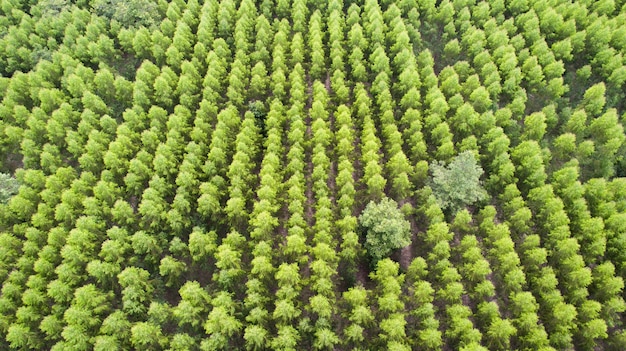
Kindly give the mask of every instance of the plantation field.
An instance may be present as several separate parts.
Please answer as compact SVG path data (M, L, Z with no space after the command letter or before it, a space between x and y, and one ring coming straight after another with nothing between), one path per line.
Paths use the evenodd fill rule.
M506 0L129 0L0 0L0 350L11 350L626 350L624 282L626 259L626 1Z

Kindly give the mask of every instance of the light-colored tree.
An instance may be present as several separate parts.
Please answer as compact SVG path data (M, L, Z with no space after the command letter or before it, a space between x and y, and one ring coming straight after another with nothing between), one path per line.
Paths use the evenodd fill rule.
M359 223L366 233L366 238L365 247L372 258L374 263L389 255L392 250L404 247L411 243L410 235L411 235L409 222L405 219L396 202L391 199L386 198L377 203L370 202L359 217Z
M433 193L442 209L449 209L453 214L464 207L471 204L486 198L487 194L481 185L480 178L483 173L483 169L478 165L473 152L469 151L465 151L453 159L451 163L446 166L442 162L432 164L430 168L432 173L431 186Z
M19 182L14 178L8 174L0 173L0 204L6 204L13 195L16 195L19 189Z

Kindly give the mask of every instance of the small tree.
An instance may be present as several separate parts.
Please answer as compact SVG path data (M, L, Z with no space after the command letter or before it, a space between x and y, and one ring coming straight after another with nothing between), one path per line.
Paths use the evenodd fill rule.
M442 209L449 209L453 215L459 210L468 205L486 198L487 194L483 188L480 181L480 177L483 173L483 169L477 164L474 154L470 151L465 151L454 158L450 164L446 165L440 162L431 165L432 174L431 187L436 198Z
M362 213L359 218L359 222L366 234L366 238L365 247L375 263L389 255L392 250L404 247L411 243L410 234L410 224L404 217L396 202L391 199L385 198L378 203L370 202Z
M12 177L10 174L0 173L0 204L6 204L12 196L17 194L20 186L18 180Z

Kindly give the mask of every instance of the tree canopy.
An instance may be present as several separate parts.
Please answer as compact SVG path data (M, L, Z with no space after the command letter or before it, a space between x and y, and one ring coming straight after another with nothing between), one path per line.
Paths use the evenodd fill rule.
M9 174L4 173L0 173L0 204L6 204L12 196L16 195L19 189L20 185L17 179L16 179Z
M370 202L358 218L361 227L365 234L365 247L372 260L374 263L388 256L393 250L407 246L411 243L410 223L406 220L397 203L393 200L388 198L384 198L379 202Z
M430 185L433 191L434 196L442 209L448 210L453 214L464 207L487 198L487 193L481 184L480 178L484 172L480 165L479 166L473 152L469 151L464 151L457 156L447 165L442 161L431 164L430 168L432 175Z
M130 1L116 0L95 0L93 5L97 13L112 20L119 22L123 27L137 27L141 26L150 27L158 24L158 20L160 19L157 3L151 0L134 0Z

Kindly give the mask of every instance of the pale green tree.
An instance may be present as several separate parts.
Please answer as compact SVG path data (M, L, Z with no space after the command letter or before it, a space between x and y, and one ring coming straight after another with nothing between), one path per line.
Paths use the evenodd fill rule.
M432 172L431 187L436 198L442 209L449 209L453 214L464 207L471 204L486 198L487 194L481 185L480 178L483 173L483 169L478 165L473 152L469 151L465 151L454 158L450 164L446 165L440 162L432 164L430 168Z
M366 234L366 239L365 246L374 263L389 255L392 250L404 247L411 243L410 233L410 224L404 217L396 202L391 199L385 198L378 203L370 202L359 217L359 223Z
M6 204L10 198L14 195L16 195L19 189L19 182L8 174L0 173L0 204Z

